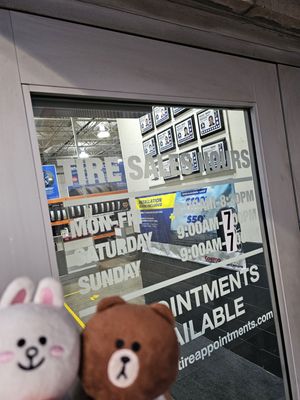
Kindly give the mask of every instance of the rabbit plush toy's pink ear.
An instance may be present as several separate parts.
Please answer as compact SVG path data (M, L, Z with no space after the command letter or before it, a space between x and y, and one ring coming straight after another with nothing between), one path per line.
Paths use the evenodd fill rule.
M11 282L6 289L3 294L1 298L0 304L0 308L4 308L16 304L23 304L28 303L31 301L34 288L33 282L29 278L25 277L20 277Z
M34 299L34 303L58 307L63 307L64 303L63 292L61 285L59 282L52 278L43 278L39 283Z

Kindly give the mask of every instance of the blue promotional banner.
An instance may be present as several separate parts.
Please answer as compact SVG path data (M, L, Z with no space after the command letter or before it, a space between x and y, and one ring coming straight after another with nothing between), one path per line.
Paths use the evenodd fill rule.
M59 188L58 183L56 169L55 165L44 165L42 166L43 170L44 181L47 198L48 200L53 199L59 198L60 196Z
M141 214L141 232L152 232L151 248L149 252L173 258L179 258L184 261L188 260L205 264L217 262L241 254L242 248L240 228L234 185L230 183L226 183L196 189L136 198L136 206ZM243 266L244 262L239 262L229 268Z
M176 193L171 193L169 194L158 195L147 197L143 197L136 199L136 205L137 209L141 211L141 215L142 221L141 230L143 233L148 232L152 232L152 241L156 242L165 243L170 243L172 239L171 238L171 225L173 216L174 204L175 206Z

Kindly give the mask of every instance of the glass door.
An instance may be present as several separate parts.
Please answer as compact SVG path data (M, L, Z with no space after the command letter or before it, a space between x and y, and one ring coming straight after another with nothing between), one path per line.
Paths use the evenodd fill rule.
M172 390L173 399L206 400L261 399L280 400L286 398L283 380L282 346L273 290L272 271L261 196L248 108L234 109L176 104L119 102L33 95L32 99L36 136L40 158L39 167L48 204L48 223L51 228L57 264L57 273L64 289L66 307L82 328L94 312L97 302L104 297L117 294L134 303L162 302L170 307L176 319L176 332L181 349L178 379Z

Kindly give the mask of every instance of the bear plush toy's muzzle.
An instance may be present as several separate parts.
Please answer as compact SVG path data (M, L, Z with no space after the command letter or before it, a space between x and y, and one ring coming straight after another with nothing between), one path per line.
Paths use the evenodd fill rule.
M136 379L138 375L139 371L139 360L136 354L132 350L128 349L121 349L114 352L110 358L107 371L110 382L114 385L120 388L125 388L131 385Z

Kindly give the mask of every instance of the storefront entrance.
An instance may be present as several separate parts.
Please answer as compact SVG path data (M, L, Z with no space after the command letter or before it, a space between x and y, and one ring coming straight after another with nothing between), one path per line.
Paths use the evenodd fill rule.
M276 69L274 65L59 21L12 13L12 22L23 102L23 116L26 138L23 142L32 162L21 171L35 188L35 192L26 196L36 206L32 228L40 235L28 246L32 252L41 243L38 276L51 273L60 279L64 288L66 307L82 328L94 312L96 303L105 296L119 294L129 301L141 303L160 301L168 305L176 318L176 332L181 348L179 363L180 374L172 392L173 399L277 399L297 398L297 364L300 360L293 345L298 330L292 326L288 291L298 289L286 286L289 281L288 265L296 265L299 252L296 205L289 200L293 190ZM22 148L16 147L14 157L18 158Z
M44 177L57 264L57 271L64 288L66 306L82 327L94 312L98 301L107 296L118 294L131 301L139 303L163 302L171 308L176 319L176 332L182 350L179 365L180 373L173 391L173 398L197 400L200 395L208 399L224 398L228 399L254 398L267 392L269 398L284 398L284 385L268 276L271 269L253 150L248 110L185 106L174 106L105 102L32 96L36 132Z

